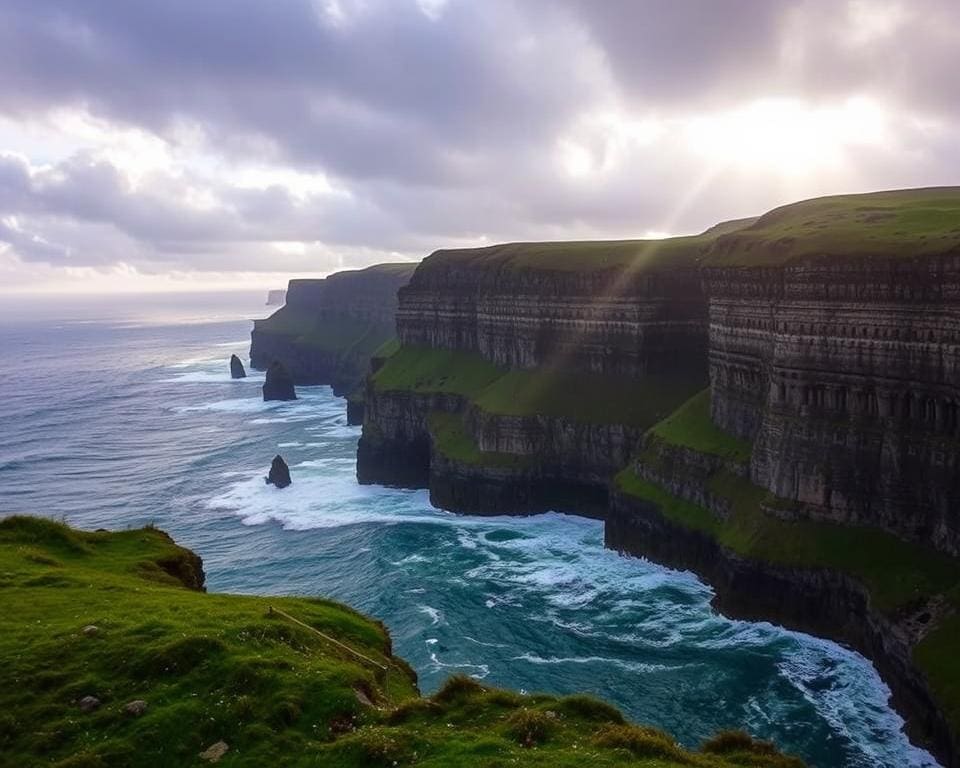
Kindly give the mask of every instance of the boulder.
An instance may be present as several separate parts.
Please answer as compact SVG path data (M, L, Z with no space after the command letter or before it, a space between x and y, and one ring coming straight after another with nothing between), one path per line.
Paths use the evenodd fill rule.
M231 379L240 379L246 377L246 372L242 362L236 354L232 354L230 360Z
M264 479L266 483L275 485L279 489L285 488L292 483L288 466L284 460L280 455L276 455L272 461L268 476Z
M262 389L264 401L288 401L297 399L293 378L283 364L275 360L267 369L265 382Z
M88 695L80 699L78 703L81 711L86 713L93 712L101 706L101 701L96 697Z
M124 705L124 712L129 715L135 717L140 717L147 711L148 705L146 701L142 700L134 700Z
M221 740L215 743L199 754L200 758L209 762L214 763L218 763L228 751L229 747L227 743Z
M82 633L84 636L91 637L97 635L99 632L99 627L92 625L87 625L82 629Z

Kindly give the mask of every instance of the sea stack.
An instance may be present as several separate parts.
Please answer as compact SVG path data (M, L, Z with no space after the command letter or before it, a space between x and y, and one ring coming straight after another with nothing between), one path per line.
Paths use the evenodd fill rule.
M297 399L293 378L283 364L275 360L267 369L265 381L262 389L264 401L285 401Z
M236 354L232 354L230 360L231 379L240 379L246 377L246 373L242 362Z
M276 455L272 461L268 476L264 479L267 484L272 484L279 489L285 488L292 483L288 466L284 460L280 455Z

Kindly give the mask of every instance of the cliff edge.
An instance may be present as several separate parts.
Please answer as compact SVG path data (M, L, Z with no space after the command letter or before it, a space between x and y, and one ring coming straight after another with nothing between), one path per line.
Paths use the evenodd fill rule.
M199 558L156 529L85 533L48 520L18 517L0 521L0 564L4 593L4 631L0 636L0 735L4 765L115 766L199 765L213 758L235 766L490 766L516 763L537 766L582 766L585 752L596 766L634 765L639 757L659 766L802 768L802 764L741 733L721 733L697 751L686 751L660 730L628 724L615 708L587 696L529 696L484 686L467 677L452 677L433 697L420 697L412 669L393 654L386 628L345 606L324 599L203 594Z

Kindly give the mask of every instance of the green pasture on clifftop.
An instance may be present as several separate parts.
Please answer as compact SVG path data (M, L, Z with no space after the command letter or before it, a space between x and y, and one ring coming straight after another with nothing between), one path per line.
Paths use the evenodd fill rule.
M18 517L0 521L0 590L5 618L0 638L0 766L48 766L63 768L154 767L219 764L225 766L425 767L476 766L596 766L797 768L802 763L740 733L722 733L695 752L680 749L665 732L626 723L618 710L590 697L529 696L485 687L470 678L454 677L431 698L420 697L408 665L392 655L384 627L344 606L319 598L274 598L204 593L198 590L199 561L157 529L85 533L48 520Z
M876 257L910 258L960 255L960 187L936 187L817 198L780 207L763 215L753 224L720 237L707 249L703 262L707 266L781 266L806 258L824 259L829 262Z

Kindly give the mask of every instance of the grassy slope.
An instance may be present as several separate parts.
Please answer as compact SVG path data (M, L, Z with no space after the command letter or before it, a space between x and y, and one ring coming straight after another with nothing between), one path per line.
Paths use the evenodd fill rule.
M751 450L750 444L724 432L715 426L710 418L710 388L701 391L652 428L651 432L668 443L692 449L699 452L715 455L741 462L749 461Z
M702 507L673 496L660 487L641 478L629 467L616 477L617 487L626 493L655 503L665 517L683 526L712 536L724 547L741 556L786 566L831 569L849 574L869 589L873 606L890 614L921 599L943 595L960 610L960 560L917 544L908 543L880 530L819 522L783 520L764 511L762 507L784 502L744 479L722 471L710 479L710 491L733 502L730 518L721 520ZM960 732L960 665L956 653L960 629L960 615L954 615L946 619L915 648L915 661L924 673L956 732ZM709 453L720 453L726 444L716 439L717 432L735 445L741 442L724 435L710 423L708 407L698 401L699 395L651 430L658 439Z
M382 391L411 391L425 393L450 393L465 396L489 413L520 416L542 415L568 418L585 423L607 424L611 423L645 427L662 418L700 388L701 384L678 378L650 376L639 380L542 367L530 370L504 370L475 354L419 347L402 347L389 357L373 378L374 387Z
M708 266L742 265L750 266L787 264L808 257L824 257L830 259L852 259L862 257L926 257L960 253L960 187L942 187L826 197L796 203L775 209L760 217L754 224L721 237L708 249L704 262Z
M711 238L703 234L658 240L522 242L501 244L479 248L469 248L437 251L425 260L426 265L433 258L456 258L459 263L481 262L493 268L512 270L532 269L556 271L574 271L615 269L640 270L662 266L695 266L698 255Z
M510 764L561 766L642 764L648 766L797 766L799 762L778 756L767 747L731 734L718 739L702 754L682 751L662 732L625 724L617 710L587 697L526 696L482 687L470 679L454 678L432 699L420 698L404 663L390 654L388 637L382 627L348 608L325 600L212 595L186 588L167 571L189 570L190 556L153 528L115 533L82 533L50 521L12 517L0 523L0 592L3 596L4 627L0 637L0 766L166 766L203 765L197 754L220 739L231 745L222 766L501 766ZM386 672L267 610L270 605L285 611L387 667ZM124 703L143 698L149 707L140 718L123 713ZM76 701L93 694L103 702L94 712L82 713ZM100 629L90 637L81 630L91 623Z

